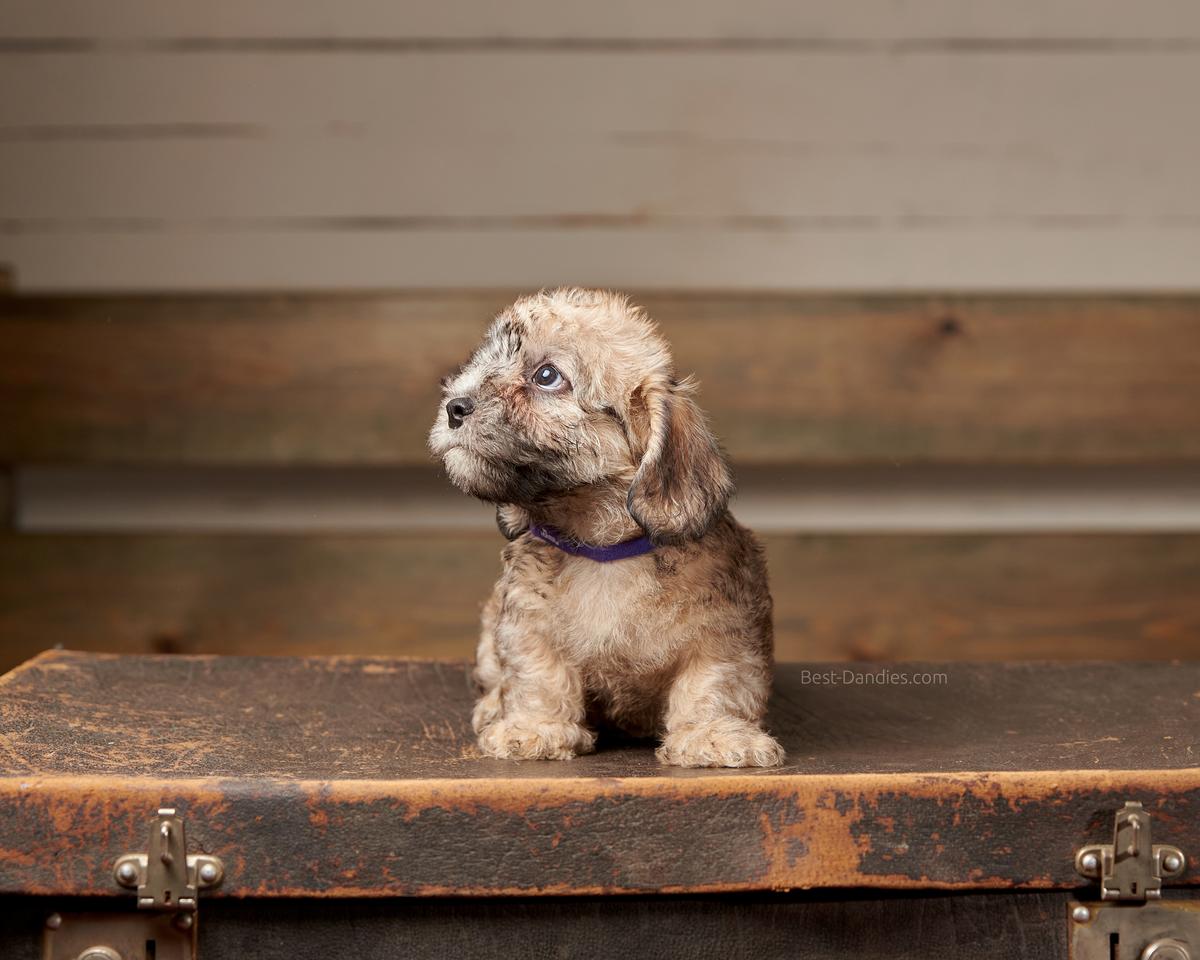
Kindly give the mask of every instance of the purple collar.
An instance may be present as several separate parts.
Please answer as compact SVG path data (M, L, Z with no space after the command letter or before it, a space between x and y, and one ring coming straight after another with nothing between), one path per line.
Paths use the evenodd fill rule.
M636 557L656 549L649 537L645 535L610 546L597 546L579 542L564 535L554 528L534 523L529 529L530 534L546 542L571 555L581 556L600 563L606 563Z

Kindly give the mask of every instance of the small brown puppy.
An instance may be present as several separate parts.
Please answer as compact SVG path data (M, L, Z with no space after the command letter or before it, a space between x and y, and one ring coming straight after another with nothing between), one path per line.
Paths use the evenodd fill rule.
M693 385L675 379L668 347L644 313L618 294L564 288L523 298L499 315L467 364L443 382L446 400L429 438L455 486L497 506L498 524L510 542L503 551L504 571L484 609L475 674L483 692L472 717L480 748L488 756L519 759L565 759L593 750L596 723L606 720L635 735L659 735L658 759L682 766L771 766L783 761L783 749L760 727L771 683L772 605L762 550L753 535L734 520L726 507L733 488L729 468L692 397Z

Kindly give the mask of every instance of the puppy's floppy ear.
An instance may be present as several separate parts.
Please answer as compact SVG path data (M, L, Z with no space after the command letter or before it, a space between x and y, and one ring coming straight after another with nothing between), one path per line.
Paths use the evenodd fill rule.
M530 519L526 511L520 507L512 504L499 504L496 510L496 520L499 530L507 540L511 541L516 539L530 527Z
M728 463L700 410L691 397L695 385L686 381L639 390L633 405L643 407L645 442L644 453L628 494L627 505L630 514L656 544L677 543L701 537L724 509L733 491L733 481Z

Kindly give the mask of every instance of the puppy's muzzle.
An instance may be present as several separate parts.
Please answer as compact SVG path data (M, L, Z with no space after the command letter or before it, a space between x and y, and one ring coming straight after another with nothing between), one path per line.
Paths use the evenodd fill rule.
M451 429L456 429L462 426L466 417L474 411L475 405L469 397L458 397L450 400L446 405L448 424Z

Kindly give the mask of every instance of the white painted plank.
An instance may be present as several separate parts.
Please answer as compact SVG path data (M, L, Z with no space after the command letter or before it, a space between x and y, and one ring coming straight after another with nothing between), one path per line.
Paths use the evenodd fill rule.
M516 52L246 56L226 52L0 56L0 89L23 94L0 98L0 260L15 262L20 285L29 289L536 285L572 281L639 287L908 288L1155 289L1200 286L1198 166L1200 126L1186 122L1200 75L1200 57L1182 52L1004 50L951 53L797 52Z
M524 0L496 4L490 0L422 0L400 3L389 0L212 0L200 3L177 0L61 0L4 0L0 16L0 37L172 38L176 37L469 38L674 38L700 40L737 38L790 39L938 37L942 38L1073 37L1103 38L1200 37L1200 8L1188 0L1010 0L1004 3L955 0L862 0L795 3L788 0L612 0L602 3Z
M418 287L539 287L569 283L645 289L945 290L1110 291L1194 290L1200 287L1200 228L1156 229L1125 226L1111 229L874 229L834 231L695 231L663 229L533 229L378 231L307 233L206 233L185 228L172 232L17 235L0 233L0 262L13 262L19 290L303 290Z
M1200 473L1194 468L972 468L966 467L740 469L734 511L740 520L761 531L841 533L874 532L1200 532ZM160 532L164 531L365 532L415 530L496 530L493 510L460 494L432 469L313 470L137 468L84 469L32 467L19 470L18 528L28 531Z
M249 220L280 217L301 230L307 218L493 217L623 217L633 225L673 218L701 218L735 227L739 218L824 218L827 229L843 229L859 220L946 218L1002 228L1047 218L1168 221L1200 214L1195 172L1200 166L1200 127L1164 123L1159 149L1148 153L1143 144L1115 143L1105 150L1071 140L1019 147L922 142L916 137L888 144L733 145L673 136L554 141L553 133L493 140L486 151L472 148L467 135L451 145L418 137L413 142L391 131L351 138L287 136L243 139L55 140L0 144L0 217L76 221L94 218L136 218L158 220Z
M0 216L7 218L92 218L510 216L734 217L969 218L972 226L1018 227L1023 217L1176 218L1200 212L1195 173L1200 155L1200 125L1183 123L1200 80L1200 57L1099 55L1068 57L1037 55L926 57L695 54L646 58L626 54L534 55L508 53L365 58L301 55L264 61L229 55L0 58L0 86L22 84L42 90L38 97L0 102Z
M371 137L382 129L439 144L490 152L521 136L559 144L578 137L588 142L619 136L626 141L666 136L697 146L712 141L737 150L795 149L832 144L859 150L905 142L979 148L989 145L1036 152L1044 144L1071 143L1099 148L1118 143L1140 144L1149 155L1170 148L1146 137L1169 135L1172 127L1185 130L1173 139L1196 137L1195 124L1187 124L1200 71L1200 57L1186 54L957 54L945 56L823 55L744 53L504 53L250 57L227 53L0 56L0 89L24 93L0 98L0 123L7 137L63 125L240 124L305 136Z

